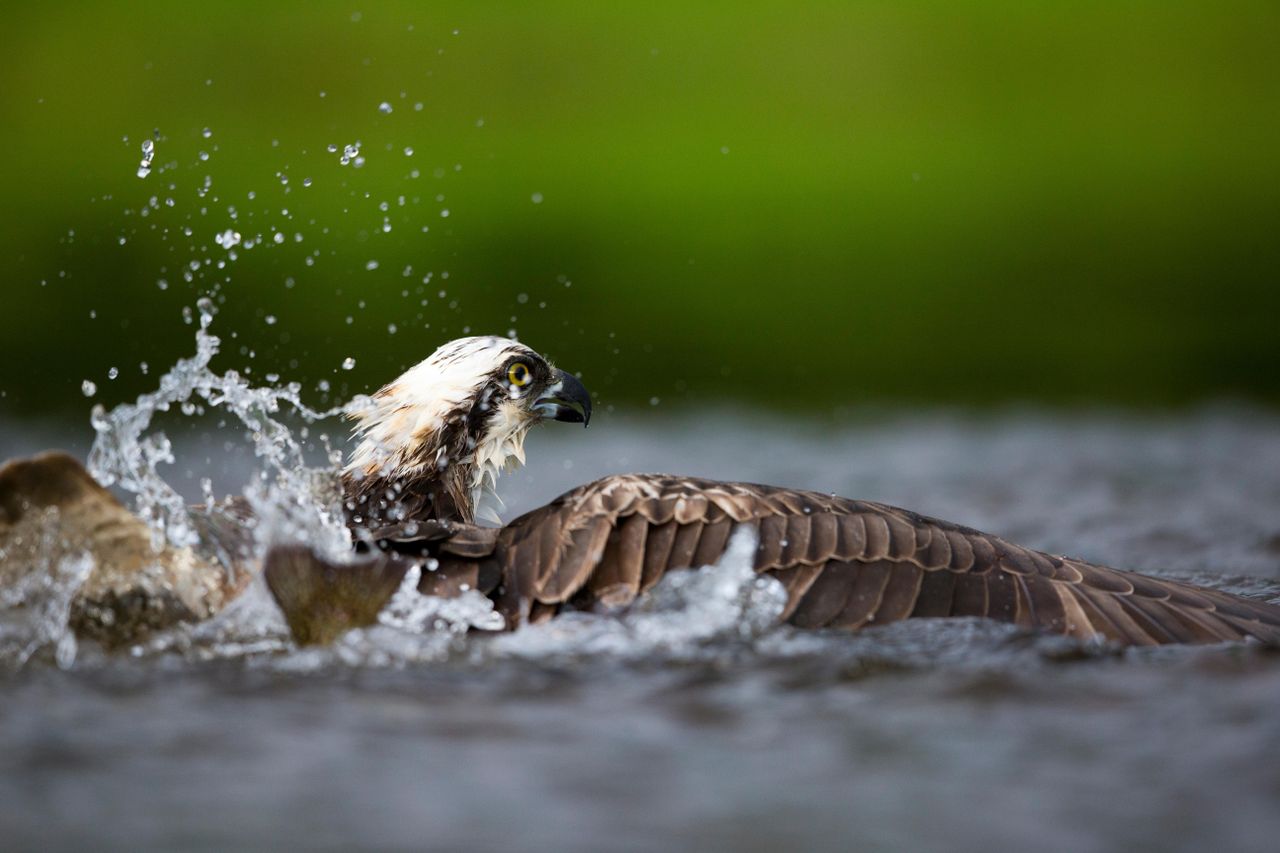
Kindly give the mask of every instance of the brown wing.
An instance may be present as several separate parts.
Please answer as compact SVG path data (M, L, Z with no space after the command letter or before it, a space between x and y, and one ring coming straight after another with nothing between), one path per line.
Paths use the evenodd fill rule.
M988 534L884 505L774 487L652 475L613 476L584 486L512 522L498 535L494 555L502 580L495 597L510 626L547 617L564 607L623 606L654 584L668 571L712 564L722 555L735 525L751 525L759 532L754 568L778 579L789 593L784 618L799 627L856 629L912 617L978 616L1085 639L1099 636L1124 644L1197 643L1252 638L1280 643L1280 606L1032 551Z

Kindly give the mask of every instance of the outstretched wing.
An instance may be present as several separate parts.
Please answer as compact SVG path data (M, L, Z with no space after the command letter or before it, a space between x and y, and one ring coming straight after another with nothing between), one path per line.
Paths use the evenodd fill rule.
M1252 638L1280 643L1280 607L1237 596L1037 552L981 532L884 505L767 486L652 475L609 477L579 488L512 522L499 533L493 555L503 581L495 596L510 625L549 618L563 607L624 606L671 570L711 565L720 558L736 525L751 525L759 532L754 569L779 579L789 595L783 618L800 627L856 629L912 617L980 616L1084 639L1099 635L1123 644L1195 643Z

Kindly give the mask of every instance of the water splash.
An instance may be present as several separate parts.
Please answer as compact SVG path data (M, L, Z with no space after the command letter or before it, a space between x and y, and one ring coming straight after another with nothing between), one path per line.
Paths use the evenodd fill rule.
M150 429L155 416L178 409L185 416L201 414L209 407L235 416L245 428L255 455L263 466L246 489L245 498L252 509L254 537L260 548L283 541L305 541L327 556L347 555L349 544L335 472L342 454L329 450L329 469L318 469L307 465L303 445L280 416L291 411L308 423L341 415L366 405L367 398L357 397L346 405L319 412L300 400L301 384L255 387L235 369L219 374L208 367L219 350L220 340L209 332L215 311L212 301L204 297L196 303L199 314L195 356L180 360L160 378L159 389L107 411L97 404L90 419L97 435L88 457L88 470L102 485L118 487L134 495L135 510L153 529L153 545L198 546L201 541L185 499L162 477L158 466L175 463L172 444L163 431ZM212 502L203 511L217 512Z
M358 140L355 142L344 146L339 161L341 165L345 166L349 164L354 163L356 167L362 166L364 162L364 158L360 155L361 144Z
M39 532L22 554L9 554L0 548L0 563L10 560L10 568L21 566L21 575L12 582L0 585L0 666L19 669L43 649L52 649L54 661L59 668L68 669L74 662L77 652L76 637L69 624L73 598L95 567L94 559L86 553L68 554L60 546L57 508L46 508L36 520L33 528Z
M449 599L419 593L420 568L411 568L373 626L348 631L329 646L298 648L291 641L286 624L260 577L254 577L246 591L222 613L204 623L180 626L134 649L135 657L179 653L191 661L239 660L278 671L313 672L339 667L391 668L451 661L480 668L501 661L535 661L540 664L569 665L583 659L639 662L643 660L700 661L745 648L754 648L774 637L787 596L778 580L757 574L752 567L756 543L755 532L747 527L736 532L718 563L699 569L672 572L625 610L615 613L566 613L549 623L500 634L505 622L490 599L473 589ZM774 656L790 657L791 651L774 649Z
M494 610L493 602L475 590L468 590L455 598L442 598L420 594L418 587L421 578L421 568L415 565L407 572L400 586L388 604L379 615L379 624L392 629L414 633L422 633L429 630L457 635L464 634L472 628L491 631L503 630L505 624L502 616Z
M472 647L472 630L501 631L505 620L494 609L493 602L476 590L468 590L458 597L446 598L423 595L417 590L422 571L416 566L408 571L398 590L380 614L377 625L347 632L329 649L312 652L296 663L319 665L336 662L349 666L402 666L412 663L438 662Z
M266 658L278 658L288 653L293 647L286 622L271 596L262 577L258 575L252 578L247 588L222 611L212 618L203 622L178 626L171 630L152 637L145 643L134 647L131 651L135 657L179 653L190 660L199 661Z
M151 171L155 150L154 142L150 139L146 139L141 144L142 157L137 170L137 177L144 178L148 177Z
M697 569L670 572L625 611L615 615L588 613L564 614L547 623L495 638L485 655L540 660L562 660L590 656L635 661L657 657L676 660L696 659L724 648L753 643L776 628L786 603L786 591L777 579L757 574L753 567L757 538L754 529L742 526L736 530L719 562Z

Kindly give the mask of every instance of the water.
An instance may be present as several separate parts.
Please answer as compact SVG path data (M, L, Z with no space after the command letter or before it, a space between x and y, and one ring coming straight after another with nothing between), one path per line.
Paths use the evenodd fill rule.
M256 586L220 618L112 658L51 635L26 666L0 673L0 835L7 849L267 848L796 849L1272 850L1280 833L1280 656L1254 647L1168 648L1089 657L1058 641L979 621L901 623L852 636L803 633L772 627L777 588L756 582L733 552L717 568L673 576L632 612L616 618L576 614L510 635L483 637L465 631L493 615L482 598L443 603L403 591L380 625L350 634L331 649L292 651L270 599ZM724 409L665 414L661 405L642 418L601 412L588 431L548 424L528 440L529 467L499 485L511 517L582 481L610 472L656 470L802 486L897 504L1006 535L1025 544L1265 597L1280 598L1280 417L1269 411L1227 405L1150 416L1103 411L869 412L812 422ZM278 473L298 459L326 460L317 434L344 429L303 407L271 406L238 384L258 427L217 427L195 415L169 428L168 444L136 450L134 477L160 471L184 500L256 487L297 489ZM50 445L57 430L0 422L0 455ZM290 448L266 421L311 438ZM93 434L64 434L82 457Z
M136 174L140 178L144 178L148 177L151 171L155 152L154 142L150 139L145 139L141 144L142 157L139 163Z

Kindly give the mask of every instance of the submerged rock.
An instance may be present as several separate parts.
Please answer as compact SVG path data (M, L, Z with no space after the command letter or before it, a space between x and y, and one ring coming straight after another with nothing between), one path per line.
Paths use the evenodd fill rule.
M27 459L12 460L0 467L0 590L16 589L38 572L47 574L68 559L89 559L93 565L71 601L68 624L78 637L96 640L109 648L137 642L153 631L169 628L178 623L204 620L216 614L247 585L248 572L232 572L186 548L154 548L150 529L89 475L79 461L62 452L49 452Z

